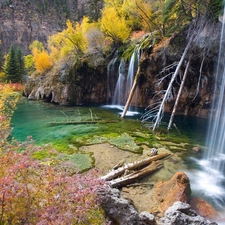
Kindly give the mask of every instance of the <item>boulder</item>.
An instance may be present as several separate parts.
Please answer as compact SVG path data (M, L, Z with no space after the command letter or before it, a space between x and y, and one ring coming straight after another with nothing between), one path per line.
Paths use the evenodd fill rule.
M214 219L219 216L217 212L212 205L200 198L194 198L189 202L192 208L193 209L201 216L208 219Z
M200 146L196 146L192 148L193 151L199 154L203 152L203 150Z
M132 203L127 199L120 197L120 192L117 188L106 187L98 191L98 197L99 195L101 201L101 205L106 214L115 224L122 225L156 225L156 223L155 219L153 215L147 212L143 212L139 215L136 209Z
M169 181L165 182L160 182L156 184L155 193L155 199L156 201L159 205L159 210L164 213L165 211L177 201L180 201L185 203L188 202L188 199L191 193L190 183L189 179L185 173L181 172L177 172Z
M165 213L164 217L160 219L160 224L165 225L217 225L217 223L213 222L211 222L198 215L192 210L190 205L185 203L181 202L178 201L173 204L173 206L169 207Z

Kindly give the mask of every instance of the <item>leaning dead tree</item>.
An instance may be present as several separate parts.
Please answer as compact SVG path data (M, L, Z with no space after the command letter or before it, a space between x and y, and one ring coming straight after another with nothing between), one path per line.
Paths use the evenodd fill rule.
M163 166L162 160L166 159L171 155L167 153L161 153L161 154L150 157L136 162L126 164L116 169L112 169L109 173L104 176L100 178L107 181L109 181L109 184L113 187L119 187L124 186L133 182L142 177L152 173L162 168Z
M148 58L150 54L152 49L152 45L148 43L150 43L152 42L152 38L151 36L147 36L147 37L138 48L140 51L140 58L138 64L138 68L134 79L133 84L131 89L127 100L123 111L121 117L122 118L126 115L127 111L132 99L135 92L137 86L138 80L142 74L146 73L144 72L146 68L146 63L145 63ZM146 45L146 44L148 44L147 48Z
M166 75L158 80L158 86L166 79L171 77L167 87L165 90L161 90L156 93L156 95L161 97L153 104L147 107L148 110L141 116L142 123L147 123L145 122L151 121L150 125L147 126L154 131L160 124L164 114L164 110L166 102L173 100L175 95L176 97L173 109L167 129L171 129L171 128L181 94L184 87L184 83L187 76L190 71L189 69L191 60L195 60L195 56L196 57L202 58L202 62L200 63L199 76L196 89L196 94L193 101L199 93L200 85L202 81L202 75L203 65L206 59L208 53L213 45L212 43L216 40L217 35L215 35L215 26L209 23L207 18L200 19L198 18L190 24L186 38L188 40L189 40L181 57L178 64L174 63L173 64L163 69L164 72L168 68L176 67L175 71L172 73L168 70ZM182 70L181 67L186 67L183 77L180 78L181 82L179 90L177 94L175 92L175 83L179 74L182 74Z
M190 63L190 58L186 66L186 67L181 83L176 99L173 109L170 119L167 129L167 130L171 129L171 127L173 120L178 104L182 91L182 90L184 86L185 81L187 76Z
M174 73L173 74L168 86L163 96L162 100L159 105L159 107L156 105L153 109L153 110L148 111L142 115L142 122L146 122L150 117L153 117L152 122L153 120L152 130L154 131L159 125L162 119L164 112L164 108L166 101L167 103L168 98L170 95L172 90L173 84L175 80L179 73L180 69L187 54L190 48L192 41L192 39L190 39L186 47L178 64ZM154 110L158 108L158 110L156 111Z

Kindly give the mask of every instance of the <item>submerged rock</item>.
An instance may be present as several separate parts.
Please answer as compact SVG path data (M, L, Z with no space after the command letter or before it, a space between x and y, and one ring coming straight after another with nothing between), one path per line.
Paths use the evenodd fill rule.
M165 213L164 217L160 219L160 224L163 225L217 225L217 223L213 222L211 222L198 215L192 210L190 205L185 203L181 202L178 201L173 204L173 206L169 207Z

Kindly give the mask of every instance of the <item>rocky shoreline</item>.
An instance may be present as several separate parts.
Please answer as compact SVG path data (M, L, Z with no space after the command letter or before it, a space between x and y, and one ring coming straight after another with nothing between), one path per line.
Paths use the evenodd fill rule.
M164 169L162 169L153 175L141 179L132 185L128 185L119 189L108 186L99 191L99 195L102 203L102 206L112 225L181 225L185 224L200 225L214 225L218 223L209 221L222 221L221 215L216 211L212 205L200 198L194 198L191 194L191 187L189 177L183 172L178 172L177 168L172 168L172 164L177 160L177 165L182 164L182 160L175 153L173 156L167 160L164 161ZM87 152L92 152L95 159L95 168L103 174L107 173L118 161L118 159L125 159L129 161L132 161L146 157L146 149L142 155L130 153L119 149L106 143L97 145L83 146L80 150ZM159 147L160 152L168 152L168 150ZM167 168L170 168L171 172L169 175ZM183 171L181 167L179 171Z
M182 225L217 225L217 222L211 222L198 215L192 210L190 205L186 203L179 201L176 202L166 210L164 216L157 221L156 220L154 215L147 212L142 212L139 214L134 205L131 204L128 200L121 197L118 189L108 187L105 189L99 190L99 194L101 201L101 205L105 212L108 218L112 225Z

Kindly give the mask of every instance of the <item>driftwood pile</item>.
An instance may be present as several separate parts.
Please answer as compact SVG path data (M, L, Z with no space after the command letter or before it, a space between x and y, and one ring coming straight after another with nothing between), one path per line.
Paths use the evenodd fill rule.
M167 158L171 155L167 153L161 153L161 154L150 157L136 162L126 164L113 169L107 174L106 175L101 177L101 179L108 180L111 187L121 187L131 183L142 177L152 173L162 168L163 166L162 160Z

